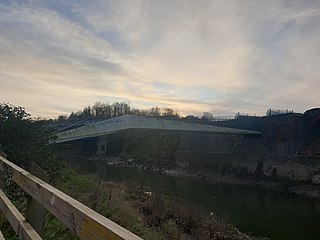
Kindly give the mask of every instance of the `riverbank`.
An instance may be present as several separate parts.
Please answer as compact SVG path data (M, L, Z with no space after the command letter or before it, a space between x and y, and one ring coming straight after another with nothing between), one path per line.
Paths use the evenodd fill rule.
M145 186L147 191L159 193L167 199L183 199L202 208L207 216L212 212L220 219L235 226L241 231L247 233L252 233L256 236L265 236L275 240L281 240L285 239L298 240L302 239L309 240L317 239L320 233L318 228L316 222L320 222L320 205L319 201L277 191L268 190L255 187L221 183L195 178L179 176L169 176L159 172L148 170L143 170L131 167L117 166L108 165L103 162L98 162L77 158L70 162L73 168L80 171L89 172L98 176L107 181L120 184L132 184Z
M98 212L145 239L190 239L238 239L242 240L259 239L241 232L235 227L222 221L212 212L207 212L198 206L186 202L178 199L171 199L155 191L151 187L146 185L133 183L129 184L120 184L109 181L105 181L96 176L81 172L76 172L68 164L60 183L58 183L59 188Z
M161 166L155 166L138 163L137 164L133 158L126 159L119 157L107 157L99 158L96 157L84 158L93 161L105 162L105 164L113 166L122 166L141 170L145 170L159 173L171 176L180 176L206 180L212 182L220 182L225 184L247 186L255 187L282 192L289 194L293 194L309 198L320 199L320 184L312 184L305 182L293 181L289 181L286 179L269 180L249 178L244 179L237 176L233 174L224 174L226 175L219 174L213 171L205 171L186 169L181 168L177 167L169 168L165 165Z
M102 137L96 140L77 141L59 146L62 157L66 159L81 158L104 162L109 165L122 166L155 172L172 176L182 176L214 182L220 182L226 184L258 187L315 199L320 199L320 166L317 158L298 155L288 157L276 155L272 150L268 149L261 150L261 140L245 138L238 136L185 133L162 133L129 131L128 132Z
M250 236L238 230L236 227L221 220L212 212L208 212L198 206L182 200L169 198L158 192L154 191L151 187L146 185L133 183L129 184L121 184L110 181L106 181L96 175L93 175L83 171L75 171L72 165L65 164L63 169L59 170L59 176L53 184L59 189L96 211L144 239L153 240L177 239L186 240L200 239L207 240L222 240L226 239L239 240L254 240L263 239ZM43 239L75 240L79 238L75 235L52 215L48 213ZM17 187L16 191L20 194L11 197L13 201L20 211L24 212L26 207L27 195ZM0 227L6 239L18 239L8 222L0 219Z

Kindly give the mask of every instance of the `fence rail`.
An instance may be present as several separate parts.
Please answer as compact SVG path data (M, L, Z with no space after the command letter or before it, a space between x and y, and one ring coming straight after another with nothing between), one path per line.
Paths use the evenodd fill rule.
M81 239L94 239L98 240L102 239L107 240L141 240L141 238L137 236L103 216L96 212L47 183L14 164L0 155L0 170L4 175L6 177L10 177L35 200L36 200L45 208L62 222L66 226ZM1 196L0 205L2 213L10 222L20 239L42 239L35 235L28 238L21 234L21 231L30 230L30 233L34 231L30 224L23 218L21 214L6 197L1 190L0 198Z

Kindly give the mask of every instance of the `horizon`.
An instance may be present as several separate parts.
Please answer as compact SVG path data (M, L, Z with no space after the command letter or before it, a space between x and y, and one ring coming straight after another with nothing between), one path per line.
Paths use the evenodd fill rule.
M125 101L137 108L144 109L156 106L175 109L184 116L188 115L201 116L203 112L210 112L217 116L233 116L238 112L253 115L264 115L267 109L288 109L301 113L309 109L319 107L318 92L320 88L320 70L318 66L320 59L320 46L318 42L320 35L320 2L316 0L300 1L232 1L228 2L214 1L122 1L68 2L61 1L4 1L0 2L0 84L2 95L1 101L24 107L33 117L52 118L78 111L89 104L99 101L110 102Z
M172 109L177 115L180 118L195 117L201 119L205 113L213 114L211 115L215 119L225 119L223 120L231 119L235 119L237 115L241 116L256 117L264 117L268 116L268 111L272 111L277 113L273 115L290 114L290 113L297 114L303 114L307 111L315 109L320 109L318 108L308 108L301 112L295 111L292 109L286 108L288 109L281 109L269 108L262 114L252 114L241 112L236 112L232 115L215 115L214 113L210 112L202 112L201 114L197 115L190 114L186 113L187 114L182 114L178 111L175 110L177 109ZM66 117L67 119L73 114L78 115L76 114L81 114L85 108L90 107L93 111L93 106L96 104L89 104L80 109L76 110L69 113L59 115L52 118L40 117L35 117L31 115L32 118L35 119L39 118L45 120L52 120L57 119L60 117ZM142 111L147 111L151 109L152 108L159 108L160 112L160 114L163 114L166 107L160 108L158 106L154 106L149 108L136 108L135 106L131 106L130 103L126 103L130 108L132 111L134 109ZM122 115L116 116L118 117L125 115L136 115L132 113L128 113ZM156 118L155 116L141 115L143 117L152 117ZM111 103L105 102L105 104L109 104L111 106L117 102ZM160 117L166 116L164 115L160 115ZM114 116L110 118L114 118L115 116ZM94 110L92 113L93 114Z

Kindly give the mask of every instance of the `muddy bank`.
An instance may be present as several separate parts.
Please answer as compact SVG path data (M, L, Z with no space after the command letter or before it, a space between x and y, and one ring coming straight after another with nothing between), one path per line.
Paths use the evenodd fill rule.
M63 157L83 157L98 161L107 162L105 164L132 167L138 169L153 171L174 176L184 176L229 184L255 186L315 198L320 198L320 163L318 155L299 152L295 151L285 143L279 143L276 150L270 149L263 138L249 137L239 135L192 133L179 133L145 132L130 131L128 132L80 141L75 141L67 144L60 149ZM291 152L284 154L284 149Z
M290 194L296 194L305 197L309 198L320 199L320 186L316 184L312 184L304 182L294 181L289 181L285 179L281 179L270 181L263 179L257 180L249 178L245 179L239 177L233 174L228 174L224 175L211 171L206 171L190 170L179 168L174 168L170 169L165 166L147 166L143 164L137 163L132 158L126 159L119 157L105 157L101 158L95 157L82 157L87 160L98 162L113 166L121 166L128 167L140 170L155 172L163 174L170 176L177 176L188 177L198 179L202 179L211 182L220 182L225 184L246 186L257 187L266 189L270 190L274 190Z

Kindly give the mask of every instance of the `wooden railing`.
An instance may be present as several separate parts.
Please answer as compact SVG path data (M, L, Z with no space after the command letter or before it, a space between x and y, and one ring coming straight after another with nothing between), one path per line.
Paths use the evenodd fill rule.
M2 173L2 177L11 178L34 199L57 218L74 233L79 236L80 239L91 239L118 240L122 239L127 240L140 240L142 239L122 227L96 212L74 199L33 175L4 158L0 156L0 173ZM0 191L0 211L9 222L20 239L42 239L38 233L34 229L26 220L1 190ZM4 238L0 232L0 240Z

